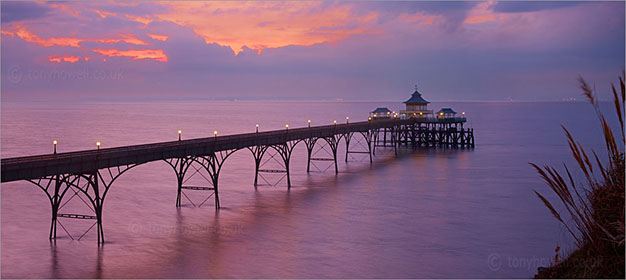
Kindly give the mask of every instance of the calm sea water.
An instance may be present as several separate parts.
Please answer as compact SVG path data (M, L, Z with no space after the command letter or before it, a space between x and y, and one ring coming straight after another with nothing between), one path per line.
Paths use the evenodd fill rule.
M306 150L304 145L296 147L291 163L293 188L288 192L285 182L253 188L254 164L251 152L240 150L225 162L220 179L221 210L215 211L212 199L198 209L183 197L183 208L175 208L176 182L174 173L165 162L154 162L133 168L114 183L104 205L104 229L107 243L98 248L94 229L80 241L72 240L59 226L57 243L49 242L50 206L44 192L27 182L3 183L1 187L1 276L7 278L344 278L532 277L539 266L549 264L556 244L568 251L572 241L531 191L535 189L551 194L527 162L552 164L571 163L561 124L568 126L583 145L603 150L593 110L585 103L432 103L433 108L449 107L468 113L468 126L475 128L476 148L469 150L422 149L415 151L403 148L397 158L391 150L379 149L371 166L365 155L353 154L347 163L341 160L337 176L326 162L317 162L311 173L306 174ZM372 109L383 106L398 110L402 103L368 102L182 102L178 103L36 104L2 103L2 158L52 152L52 139L58 139L60 152L94 148L96 140L106 147L174 140L180 128L184 138L206 137L217 129L220 135L253 131L257 122L262 130L304 126L309 118L314 124L330 124L334 120L363 120ZM62 223L75 238L92 225L88 221L62 219ZM64 208L65 212L89 214L89 210L76 197ZM206 193L187 191L187 195L196 205L204 199ZM272 184L280 178L270 174L265 177ZM342 145L339 153L341 158L346 147ZM192 178L202 184L202 176Z

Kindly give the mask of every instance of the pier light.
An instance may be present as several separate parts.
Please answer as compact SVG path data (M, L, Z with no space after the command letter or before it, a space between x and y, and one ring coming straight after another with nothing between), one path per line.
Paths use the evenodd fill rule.
M218 132L216 129L213 133L215 138L216 136L217 138Z
M441 111L440 116L443 116L445 114L442 112Z
M97 141L96 144L98 151L101 145L101 142Z
M287 130L289 129L289 125L287 124L285 124L286 131Z
M422 116L423 114L423 112L419 112L419 115Z
M259 124L256 124L256 133L260 132L259 131Z
M368 117L368 121L371 121L372 119L372 117Z
M463 112L462 111L462 115L465 115L467 113Z
M53 149L54 147L53 153L55 154L57 153L56 148L58 143L57 140L53 140Z
M311 125L311 121L309 118L308 122L308 126L310 129Z
M182 137L182 130L178 130L178 140L181 141L182 140L181 135Z
M337 120L335 120L333 122L335 126L337 124Z

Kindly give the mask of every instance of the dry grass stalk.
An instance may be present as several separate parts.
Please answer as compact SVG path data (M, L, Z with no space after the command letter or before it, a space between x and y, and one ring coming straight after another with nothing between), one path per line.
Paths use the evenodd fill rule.
M579 142L575 141L571 133L564 127L570 151L577 164L578 169L584 174L586 181L585 186L580 186L575 183L568 167L564 164L565 177L554 168L549 166L540 167L534 163L530 163L557 196L569 218L567 221L547 198L538 192L534 191L555 218L562 224L575 240L579 250L572 255L581 258L595 256L621 256L621 260L606 260L581 267L578 272L565 277L608 277L624 275L624 155L623 148L625 143L623 110L626 94L625 85L626 75L623 71L619 79L619 89L622 95L612 86L614 108L618 118L621 130L621 142L617 141L614 133L600 109L599 104L592 89L581 76L578 80L584 95L594 108L601 124L607 155L609 160L608 165L602 163L597 153L592 150L593 160L589 158L588 154ZM564 275L554 275L548 274L548 277L556 277ZM607 274L599 273L599 270L606 270Z

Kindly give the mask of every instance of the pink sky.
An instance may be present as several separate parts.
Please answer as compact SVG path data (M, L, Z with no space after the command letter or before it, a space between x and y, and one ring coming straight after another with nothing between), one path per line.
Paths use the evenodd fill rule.
M624 69L624 2L105 2L10 2L2 1L2 101L89 100L250 99L308 99L393 100L404 99L416 83L430 100L559 100L579 96L575 80L579 74L596 83L601 91Z

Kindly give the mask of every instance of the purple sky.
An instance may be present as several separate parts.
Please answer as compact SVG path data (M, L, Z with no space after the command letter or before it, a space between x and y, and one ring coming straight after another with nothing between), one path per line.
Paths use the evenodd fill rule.
M571 97L582 99L575 80L579 74L595 85L603 97L608 98L609 83L614 82L625 66L625 2L252 2L132 2L10 2L2 1L1 79L2 101L91 100L108 100L123 101L193 99L287 99L404 100L409 96L416 82L427 100L560 100Z

